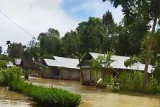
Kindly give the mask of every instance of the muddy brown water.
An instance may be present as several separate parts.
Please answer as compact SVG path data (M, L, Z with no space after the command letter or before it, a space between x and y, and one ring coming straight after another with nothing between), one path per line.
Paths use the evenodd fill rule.
M160 107L160 101L159 96L152 96L135 93L116 93L108 92L104 89L98 89L94 87L86 86L84 86L80 85L80 83L76 81L59 80L47 79L32 79L31 82L36 85L40 85L50 87L57 87L76 93L81 94L82 98L82 103L81 101L80 107Z
M114 93L108 92L104 89L98 89L94 87L80 85L80 83L76 81L59 80L49 79L39 79L33 78L29 81L36 85L40 85L48 87L56 87L60 88L76 93L81 94L82 98L82 100L80 106L81 107L160 107L160 103L159 96L152 96L139 94L133 93ZM31 98L30 98L26 96L12 91L8 91L6 87L0 87L0 107L37 107L34 102L32 102Z
M17 93L17 92L10 91L6 88L8 87L0 87L0 107L35 107L35 103L30 100L32 99L22 94Z

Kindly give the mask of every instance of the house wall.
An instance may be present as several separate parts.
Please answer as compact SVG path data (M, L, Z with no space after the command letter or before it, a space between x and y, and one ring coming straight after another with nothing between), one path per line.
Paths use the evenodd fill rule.
M80 71L75 69L60 69L60 77L61 79L74 80L80 80Z
M103 69L103 73L99 72L98 77L97 79L94 75L94 73L93 75L90 71L90 68L82 68L83 78L84 81L87 82L94 81L102 77L108 77L112 75L113 75L113 70L111 69Z
M90 69L88 68L82 68L83 78L83 79L85 82L89 82L90 80ZM92 75L91 77L93 77Z
M113 71L114 73L113 69L105 68L107 69L103 69L103 73L99 76L101 77L105 76L103 77L108 77L113 76Z
M97 80L97 78L94 78L96 77L92 74L90 74L90 68L82 68L83 77L85 78L83 78L85 82L88 82ZM103 73L99 73L98 75L98 79L102 77L106 77L106 78L110 76L116 76L113 74L117 74L114 72L114 69L106 68L104 70L103 68ZM134 73L134 71L132 70L116 69L116 73L117 71L118 73L117 77L119 78L121 74L122 76L122 73L126 72L130 73Z
M50 69L50 71L43 71L42 74L42 78L54 78L58 79L60 76L60 71L55 67L49 67Z

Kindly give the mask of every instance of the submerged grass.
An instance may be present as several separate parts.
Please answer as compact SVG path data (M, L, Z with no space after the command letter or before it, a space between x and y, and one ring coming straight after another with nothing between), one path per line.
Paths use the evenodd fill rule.
M33 100L37 102L40 106L45 107L77 107L80 103L81 96L77 94L72 93L68 91L56 88L50 87L52 88L41 87L43 86L37 86L23 82L24 81L12 81L9 85L9 87L11 90L21 92L27 95L28 95L33 98Z
M2 65L0 61L0 86L9 86L10 90L20 92L29 96L33 98L33 100L39 104L39 106L46 107L76 107L80 104L81 96L77 94L71 93L71 92L56 88L50 87L52 88L50 88L39 86L34 85L24 82L24 78L23 80L21 77L23 74L23 70L21 68L15 67L8 68L6 67L2 67L1 65Z

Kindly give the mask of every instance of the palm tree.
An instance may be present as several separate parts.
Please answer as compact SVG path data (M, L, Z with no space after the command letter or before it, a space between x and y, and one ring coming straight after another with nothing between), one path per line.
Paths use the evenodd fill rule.
M10 41L6 41L6 43L8 46L7 52L9 55L10 49L9 49L11 42Z
M0 55L2 52L2 47L0 45Z

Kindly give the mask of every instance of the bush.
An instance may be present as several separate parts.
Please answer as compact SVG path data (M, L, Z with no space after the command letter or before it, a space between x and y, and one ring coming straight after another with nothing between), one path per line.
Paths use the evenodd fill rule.
M114 92L119 90L118 84L116 83L118 83L118 79L116 77L110 76L111 77L104 78L104 82L107 87L108 88L113 90L111 91L115 91Z
M153 77L155 76L151 76L150 79L150 80L147 86L146 92L151 94L155 94L159 93L160 95L160 87L157 80Z
M125 72L121 74L120 77L120 89L123 90L128 90L132 89L132 80L131 82L132 78L132 74L130 73Z
M154 79L155 77L156 81L157 79L160 84L160 63L157 63L155 67L155 69L153 73Z
M8 86L8 84L12 81L16 80L20 81L21 80L21 76L23 73L22 74L22 69L17 67L10 67L12 68L1 69L0 72L0 85L7 86Z
M124 72L120 77L120 89L123 90L128 90L141 91L143 82L143 74L139 71L134 71L134 73L130 73Z
M136 91L140 91L142 89L143 81L143 74L139 71L135 71L133 75L132 73L133 76L131 77L133 77L131 81L132 81L133 86L133 90Z
M55 88L47 88L40 86L35 86L31 84L25 83L21 81L14 81L12 82L11 82L9 86L11 90L16 91L18 91L30 96L41 106L44 107L77 107L79 105L81 97L80 96L80 95L69 92L61 89Z
M0 60L0 69L6 69L7 67L7 61L3 60Z

